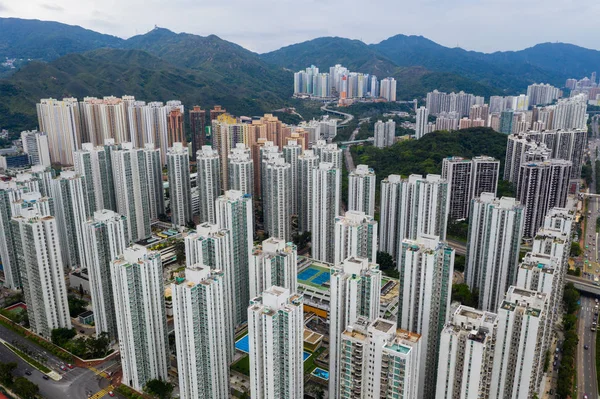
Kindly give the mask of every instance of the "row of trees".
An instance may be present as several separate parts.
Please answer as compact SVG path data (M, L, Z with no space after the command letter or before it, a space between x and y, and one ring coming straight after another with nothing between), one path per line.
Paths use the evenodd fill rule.
M0 362L0 384L11 390L23 399L33 399L38 397L39 387L24 377L14 377L13 372L17 367L17 363L13 362L7 363Z
M577 346L579 342L576 329L577 323L577 314L579 307L580 293L574 287L571 282L565 286L563 297L563 301L565 312L563 319L563 327L564 337L562 351L562 358L558 373L557 386L557 395L559 399L573 397L574 380L576 371L575 362Z
M75 329L60 328L52 330L51 335L52 343L65 349L78 357L85 359L92 359L103 358L110 353L110 340L108 334L105 332L101 333L98 338L92 337L76 337L77 334Z

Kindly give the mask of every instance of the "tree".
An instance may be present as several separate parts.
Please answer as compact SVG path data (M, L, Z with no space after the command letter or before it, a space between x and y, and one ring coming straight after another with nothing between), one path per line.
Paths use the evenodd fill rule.
M478 296L476 292L471 292L467 284L454 284L452 287L452 301L458 301L462 304L467 306L476 307L478 300Z
M175 252L178 264L184 264L186 259L185 250L185 244L183 240L179 240L174 244Z
M69 312L71 317L76 317L80 315L82 313L86 311L87 302L86 301L71 295L69 295L68 298Z
M27 379L23 377L19 377L15 379L13 387L13 391L17 394L24 399L35 399L39 391L39 387Z
M76 333L75 329L61 328L56 328L51 331L51 342L58 346L63 346L70 340L76 336Z
M13 376L12 372L17 368L17 363L13 362L7 363L1 363L0 361L0 383L3 385L8 386L12 385L13 381Z
M107 332L102 332L99 337L95 338L91 337L86 340L86 356L89 358L101 358L106 357L110 349L110 340L109 336Z
M167 382L157 379L148 381L145 387L144 391L160 399L166 399L170 398L173 390L173 385Z
M459 254L455 255L454 268L455 271L459 271L463 272L465 269L466 257L463 255L457 255Z
M382 271L394 270L396 269L396 265L391 255L386 252L380 251L378 251L376 257L376 262L379 266Z
M571 245L570 252L570 256L575 257L577 257L581 255L582 254L582 250L580 244L577 242L572 242Z

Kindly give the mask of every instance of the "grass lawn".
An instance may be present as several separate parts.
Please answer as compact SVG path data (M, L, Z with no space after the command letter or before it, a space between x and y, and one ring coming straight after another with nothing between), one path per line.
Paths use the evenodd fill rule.
M315 363L316 358L318 358L326 348L322 347L318 349L313 353L311 355L304 363L304 371L305 375L309 374L317 367Z
M249 355L245 355L245 356L233 364L232 363L231 369L234 371L238 372L247 376L249 376L249 372L250 364Z

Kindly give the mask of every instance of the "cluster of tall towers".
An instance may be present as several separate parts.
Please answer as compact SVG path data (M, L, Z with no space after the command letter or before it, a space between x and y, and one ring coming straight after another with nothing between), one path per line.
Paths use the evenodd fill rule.
M74 167L57 175L41 164L0 184L0 252L8 287L24 289L32 331L47 338L56 327L70 328L64 270L87 267L97 334L105 333L120 346L124 383L140 391L150 379L169 379L169 350L163 267L160 254L138 243L151 235L151 224L168 215L184 237L186 268L171 285L180 398L229 398L230 366L235 357L235 332L248 327L251 396L262 398L302 398L304 389L304 298L298 286L298 248L291 242L294 235L310 233L310 257L329 267L329 397L334 398L530 397L542 387L544 355L550 344L567 267L574 215L566 206L567 189L564 182L555 191L553 181L569 181L572 166L579 162L577 135L547 134L535 145L516 137L508 141L512 163L505 175L514 176L513 168L519 167L517 198L496 198L500 162L488 156L443 159L441 175L390 175L381 181L379 207L376 203L376 173L365 164L349 172L347 209L342 211L342 149L321 139L310 143L305 135L291 130L269 115L249 125L219 111L212 122L212 146L199 139L190 162L190 145L175 140L164 152L154 143L115 142L114 136L127 133L87 128L104 138L103 144L84 143L70 154ZM448 220L469 219L465 282L480 294L477 307L450 308L455 252L447 243ZM385 285L376 255L381 251L391 255L399 274L396 314L382 314L380 300ZM553 163L550 153L567 146L571 159ZM531 239L531 250L519 261L522 238ZM254 237L261 230L267 238L256 244ZM546 201L531 212L532 200ZM200 126L202 109L194 109ZM193 161L197 170L195 179L190 172ZM165 164L168 186L163 181ZM521 151L525 159L511 154Z

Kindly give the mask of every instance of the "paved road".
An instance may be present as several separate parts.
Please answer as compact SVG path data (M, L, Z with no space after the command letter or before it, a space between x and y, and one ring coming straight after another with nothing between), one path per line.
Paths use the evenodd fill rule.
M337 125L339 126L343 126L347 124L354 119L354 116L350 114L341 112L336 110L333 110L326 107L330 104L328 103L324 104L321 108L322 111L335 114L344 116L345 118L342 122Z
M33 368L19 357L2 344L0 344L0 359L5 362L16 362L19 366L15 372L15 376L24 376L39 386L41 395L46 398L51 399L57 398L66 399L84 399L101 391L108 387L109 381L97 375L91 370L77 367L73 369L68 369L65 373L59 369L63 362L36 345L10 330L0 325L0 338L9 343L13 343L21 347L25 347L29 350L48 359L44 364L60 374L62 378L60 381L46 380L42 379L42 373ZM102 371L109 367L116 368L115 361L110 361L96 368ZM28 377L25 373L26 370L30 370L33 374ZM109 396L105 394L94 397L97 399Z
M590 398L597 398L598 392L595 362L595 343L596 333L591 331L592 322L595 318L595 300L587 297L581 297L581 306L579 314L578 329L579 344L577 350L577 375L578 397L582 397L585 393ZM584 348L588 345L588 349Z

